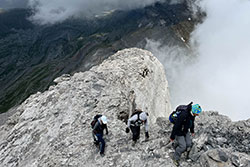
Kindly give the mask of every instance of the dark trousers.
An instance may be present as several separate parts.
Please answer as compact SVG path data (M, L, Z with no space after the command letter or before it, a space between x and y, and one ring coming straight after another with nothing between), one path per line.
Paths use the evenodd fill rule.
M130 128L132 132L133 136L132 135L132 140L136 142L140 137L140 126L130 126Z
M184 136L176 136L176 140L178 145L176 149L174 154L174 158L175 160L179 160L181 156L181 154L187 150L187 148L192 146L192 142L191 137L189 132Z
M98 144L99 142L100 144L100 153L103 154L105 149L105 142L103 138L103 135L101 134L96 134Z

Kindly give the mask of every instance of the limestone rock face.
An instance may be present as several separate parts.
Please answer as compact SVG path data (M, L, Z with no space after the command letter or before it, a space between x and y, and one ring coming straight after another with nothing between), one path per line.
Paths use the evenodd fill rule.
M120 98L123 93L127 97L128 97L133 106L149 113L150 115L150 122L153 123L155 122L157 117L167 117L171 111L170 100L168 86L163 65L149 52L138 49L127 49L119 52L103 63L92 70L98 71L102 71L99 76L103 76L105 78L107 85L109 91L113 93L113 96L118 96L114 94L121 94Z

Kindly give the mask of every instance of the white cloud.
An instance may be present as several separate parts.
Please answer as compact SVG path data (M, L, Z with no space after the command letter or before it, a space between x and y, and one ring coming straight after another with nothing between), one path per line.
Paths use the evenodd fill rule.
M119 9L124 10L144 7L146 6L162 0L125 0L127 1L121 0L69 0L29 0L29 6L37 11L36 12L32 17L32 20L42 24L53 23L62 21L73 16L74 17L89 17L100 14L105 11L116 9Z
M182 104L187 104L191 101L194 101L194 99L191 95L193 91L191 89L195 89L195 86L191 85L189 77L188 71L192 71L191 67L193 66L191 65L196 63L196 59L195 58L188 49L180 47L181 46L169 46L163 45L159 42L150 40L147 40L147 42L146 49L150 50L160 61L162 63L163 63L166 71L167 79L169 83L171 99L173 110L177 105Z
M250 78L248 77L250 73L250 35L249 31L250 27L250 22L249 18L250 14L250 1L246 0L222 0L218 1L214 0L203 0L199 4L207 14L207 16L203 23L198 26L192 35L193 42L198 43L197 52L200 57L197 72L196 72L199 77L199 85L202 85L203 89L199 93L198 99L208 108L212 108L220 111L225 114L230 116L234 120L250 118L250 113L247 109L250 99Z
M250 31L250 22L249 18L250 14L250 1L246 0L201 0L198 4L202 10L206 12L207 16L202 24L198 25L192 34L192 40L191 45L194 51L195 50L198 57L197 61L191 60L186 60L187 52L179 50L171 53L169 48L157 48L162 50L161 54L158 54L159 57L165 56L165 62L169 61L166 65L167 69L171 68L178 75L170 76L173 99L173 107L181 103L187 103L192 100L196 103L200 103L205 110L216 110L223 114L227 115L234 120L246 119L250 118L250 112L248 108L250 100ZM173 59L167 58L172 55L181 55L181 54L185 55L185 59L181 61L176 59L173 64ZM188 55L193 57L196 55ZM173 71L169 74L172 75Z

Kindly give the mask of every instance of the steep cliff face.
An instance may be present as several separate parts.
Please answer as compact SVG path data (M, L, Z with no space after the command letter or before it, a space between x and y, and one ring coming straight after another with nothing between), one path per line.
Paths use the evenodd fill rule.
M17 108L16 114L10 117L8 121L0 128L0 163L2 167L23 166L27 167L42 166L53 166L57 167L66 166L119 166L123 167L128 166L150 166L173 167L174 165L170 157L171 154L174 150L169 141L172 126L167 119L167 117L171 111L171 107L169 103L169 98L168 85L163 67L155 57L150 52L135 48L121 51L112 56L99 65L92 68L88 71L83 73L77 73L72 76L68 75L64 75L54 80L57 84L44 93L38 93L31 96ZM250 120L233 123L230 119L215 112L204 112L196 120L195 128L196 134L193 140L194 143L190 155L191 160L187 161L182 157L181 162L181 166L186 167L198 167L202 166L211 167L250 167L250 161L249 151L250 145ZM132 148L131 134L125 134L126 125L124 122L133 108L139 108L150 113L150 127L149 131L150 141L144 141L144 130L141 131L141 137L138 143ZM91 133L90 123L93 117L96 113L101 113L106 115L108 119L109 134L105 136L106 144L105 158L100 156L97 149L94 145Z

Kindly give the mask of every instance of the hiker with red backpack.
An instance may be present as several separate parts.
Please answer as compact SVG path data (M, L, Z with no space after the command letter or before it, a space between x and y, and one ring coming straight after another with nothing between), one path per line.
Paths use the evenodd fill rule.
M103 132L105 128L106 131L106 135L108 135L107 121L107 117L102 115L96 115L91 123L92 129L93 129L92 132L94 140L94 143L97 147L99 144L100 150L100 155L103 156L104 156L105 144L105 142L103 138Z
M128 132L129 134L130 128L133 136L132 135L133 145L132 143L133 147L139 138L140 136L140 126L144 124L145 126L145 135L146 141L149 137L148 130L148 121L147 116L148 118L148 113L146 112L144 112L140 109L136 109L135 111L128 120L126 131L127 134Z
M170 122L174 123L174 124L170 138L171 141L177 140L176 141L178 145L172 158L176 166L180 166L179 161L182 153L186 151L188 151L187 156L188 159L189 152L191 148L192 144L190 133L190 131L193 137L194 135L194 123L195 117L199 115L200 114L202 110L199 104L191 105L194 103L192 102L187 105L181 105L177 107L175 111L171 113L169 118Z

